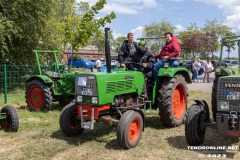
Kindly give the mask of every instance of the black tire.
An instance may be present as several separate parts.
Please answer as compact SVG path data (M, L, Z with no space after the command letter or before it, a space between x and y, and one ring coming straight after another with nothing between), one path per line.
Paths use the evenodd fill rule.
M141 138L142 133L143 129L143 119L139 112L133 111L134 110L129 110L124 113L120 119L118 126L117 135L117 139L120 146L125 149L133 148L137 146ZM128 135L130 134L130 128L134 133L131 134L133 135ZM137 129L136 134L134 131Z
M212 98L211 102L212 106L212 113L214 121L216 121L217 106L217 90L218 78L216 77L213 82L212 91Z
M26 88L26 101L28 108L32 111L47 110L51 108L52 106L52 97L50 87L43 83L42 81L38 80L34 79L36 80L32 80L28 82L27 81ZM34 94L40 99L35 99L33 98L33 94Z
M194 146L200 145L203 143L205 135L206 129L206 125L205 127L204 123L206 120L206 113L200 106L196 105L192 105L189 110L187 116L187 118L185 124L185 134L186 140L189 145Z
M181 125L184 121L186 113L187 105L188 100L187 87L185 79L182 75L177 75L171 78L167 78L161 79L161 82L159 90L159 95L157 100L157 104L159 109L159 114L164 125L168 127L175 127ZM174 95L176 90L179 90L180 94L179 95L180 100L180 104L174 104L177 102L173 102L175 99ZM174 108L180 108L180 110L179 111Z
M64 107L61 113L59 122L60 124L61 131L67 136L71 137L74 136L81 134L83 132L84 128L81 127L81 120L77 118L78 113L76 104L72 102L71 103Z
M18 115L15 108L11 106L5 106L1 109L1 113L3 113L7 116L6 117L5 119L1 119L0 121L1 127L0 125L1 129L2 129L7 132L17 132L19 127L19 120Z

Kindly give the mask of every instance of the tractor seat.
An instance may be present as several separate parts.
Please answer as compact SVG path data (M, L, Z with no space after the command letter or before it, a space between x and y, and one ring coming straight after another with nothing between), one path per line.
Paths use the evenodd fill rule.
M63 76L60 74L56 72L52 71L47 71L43 73L51 78L56 79L61 79Z

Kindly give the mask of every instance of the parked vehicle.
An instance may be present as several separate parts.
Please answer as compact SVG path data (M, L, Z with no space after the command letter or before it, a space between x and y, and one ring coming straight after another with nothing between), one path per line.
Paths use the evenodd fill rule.
M233 136L240 137L240 65L236 68L230 65L227 67L223 67L221 62L221 58L220 58L220 63L215 72L215 79L213 83L212 92L212 98L211 102L212 112L213 119L210 118L210 113L208 105L206 101L201 99L194 99L195 103L189 109L185 123L185 134L186 140L188 144L193 146L197 145L201 145L203 143L206 132L206 127L210 127L216 129L215 132L227 136ZM231 42L236 42L236 41L240 44L240 36L230 36L222 39L221 44L221 50L220 57L223 55L223 47L226 43ZM238 56L240 57L240 47ZM237 63L240 64L240 59Z
M51 108L54 101L58 101L63 106L64 106L74 99L75 92L74 87L75 77L75 73L68 72L64 66L58 63L57 55L58 51L40 50L32 50L36 57L36 61L38 72L38 74L34 75L27 79L26 84L26 101L28 108L32 111L47 110ZM53 62L50 65L46 63L46 60L42 59L46 57L51 57ZM45 63L47 64L42 64L41 62ZM49 60L51 58L48 58L47 61Z
M238 66L239 63L238 60L223 60L222 62L227 64L229 66Z
M89 68L89 69L93 67L94 65L94 64L91 60L84 58L85 59L77 60L73 60L72 65L73 67L80 68ZM69 57L68 61L68 65L72 64L71 63L71 57Z

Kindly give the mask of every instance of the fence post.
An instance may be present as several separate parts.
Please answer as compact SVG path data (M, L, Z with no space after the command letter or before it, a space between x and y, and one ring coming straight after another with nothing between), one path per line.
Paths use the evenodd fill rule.
M6 105L7 101L7 66L8 65L4 64L4 102Z

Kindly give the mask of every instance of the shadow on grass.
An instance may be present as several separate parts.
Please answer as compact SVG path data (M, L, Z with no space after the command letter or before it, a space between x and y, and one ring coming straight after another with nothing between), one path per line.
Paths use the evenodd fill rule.
M67 137L67 136L63 134L61 130L59 130L55 132L50 136L53 138L63 140L67 142L68 144L78 146L85 143L85 142L94 141L101 143L108 142L108 138L103 138L103 136L107 135L114 131L116 131L116 128L108 125L104 123L100 122L95 122L94 125L94 130L89 130L85 129L82 134L81 134L77 136L71 137Z
M60 111L61 112L64 107L65 106L61 106L61 105L57 103L53 103L52 108L51 108L47 110L35 111L36 112L41 112L56 111ZM26 110L30 111L30 109L26 106L28 105L22 105L16 109L19 110Z
M166 127L163 123L158 115L156 114L157 115L146 116L145 119L145 128L162 129L160 130L165 129L169 129L169 127Z
M205 136L204 143L200 146L217 146L215 147L227 146L225 147L231 146L235 143L238 143L239 141L237 137L230 137L226 136L218 135L214 129L208 128L208 129ZM185 136L177 136L175 137L171 137L167 138L168 143L174 147L178 149L184 150L188 150L188 147L186 146L189 146L186 141ZM232 153L233 150L193 150L189 149L192 151L198 152L198 153L206 155L209 154L226 154L227 158L233 159L235 154L236 153ZM234 151L236 151L235 149Z

